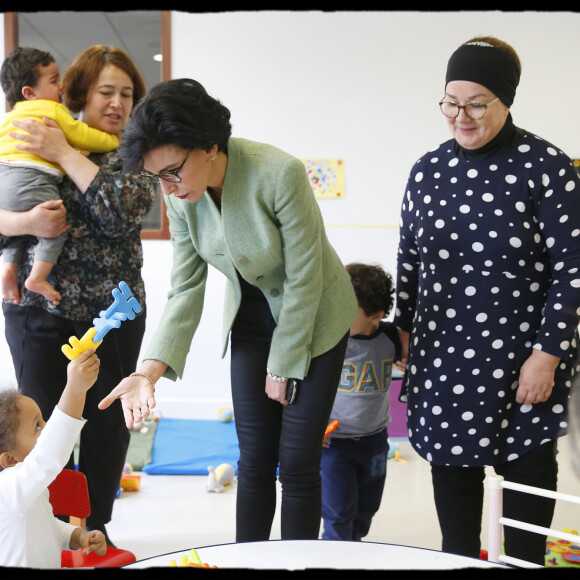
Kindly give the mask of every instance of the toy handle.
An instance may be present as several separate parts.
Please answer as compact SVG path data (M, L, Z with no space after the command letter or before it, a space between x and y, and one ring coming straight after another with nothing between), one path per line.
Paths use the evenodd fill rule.
M329 423L327 427L323 438L324 442L328 442L333 433L337 428L340 424L340 421L336 420L334 420Z

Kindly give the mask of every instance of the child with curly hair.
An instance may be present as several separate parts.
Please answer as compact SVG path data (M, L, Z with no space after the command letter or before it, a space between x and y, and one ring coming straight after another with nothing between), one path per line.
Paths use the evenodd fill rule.
M50 53L31 47L17 47L4 61L0 70L0 82L8 103L12 110L4 116L0 125L0 178L2 185L0 192L0 207L12 211L25 211L42 202L60 199L59 186L64 174L63 168L29 152L11 132L18 130L11 122L26 119L35 119L41 121L46 118L56 121L64 132L69 143L79 150L103 153L117 148L120 144L116 136L96 129L73 117L62 102L63 87L58 66ZM67 236L67 232L55 238L39 238L35 250L35 260L30 274L25 283L27 289L40 294L57 306L62 298L47 279L62 250ZM7 242L3 250L4 261L0 273L0 282L4 299L15 304L20 302L18 287L18 269L30 240L26 237L14 237Z
M351 278L359 306L359 313L351 328L340 382L330 419L340 421L338 428L333 432L332 443L324 443L321 466L322 488L322 516L324 524L322 539L333 540L359 541L368 534L373 517L380 507L385 482L388 453L389 391L393 364L404 371L404 365L400 361L401 347L396 326L383 320L389 313L393 305L394 286L392 277L378 265L351 263L346 268Z
M99 530L88 531L57 519L54 515L50 504L48 487L61 471L69 458L85 421L82 417L86 393L97 379L100 363L94 349L89 349L68 364L68 380L60 399L49 420L45 423L37 403L32 399L11 389L0 391L0 567L61 568L61 551L83 548L83 553L95 552L100 555L105 554L107 548L105 535Z

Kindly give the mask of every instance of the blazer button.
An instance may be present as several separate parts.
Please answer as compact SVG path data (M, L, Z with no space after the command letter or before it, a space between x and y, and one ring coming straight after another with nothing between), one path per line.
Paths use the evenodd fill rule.
M274 288L270 291L270 295L273 297L275 297L279 296L279 290Z
M238 258L238 263L243 264L247 264L249 260L246 257L242 256Z

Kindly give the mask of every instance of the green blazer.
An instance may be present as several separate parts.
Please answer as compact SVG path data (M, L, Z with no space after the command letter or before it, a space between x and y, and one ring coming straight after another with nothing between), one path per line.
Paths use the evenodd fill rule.
M164 361L169 367L164 376L173 380L182 376L186 359L202 313L208 264L222 272L227 278L223 317L223 357L227 351L230 331L241 302L241 291L237 271L250 283L260 288L267 300L277 325L274 331L267 366L274 374L301 379L306 376L311 359L333 348L349 329L359 310L350 277L327 238L320 210L301 161L272 146L237 138L230 138L227 151L228 159L220 212L207 192L195 204L165 195L173 250L172 285L160 324L144 358Z

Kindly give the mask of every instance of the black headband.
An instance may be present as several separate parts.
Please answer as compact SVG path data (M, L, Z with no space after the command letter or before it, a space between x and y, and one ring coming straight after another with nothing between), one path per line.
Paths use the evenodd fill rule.
M446 86L450 81L461 80L474 82L484 86L495 94L508 108L512 106L520 76L520 71L516 60L507 52L486 43L474 43L460 46L449 59L446 76Z

